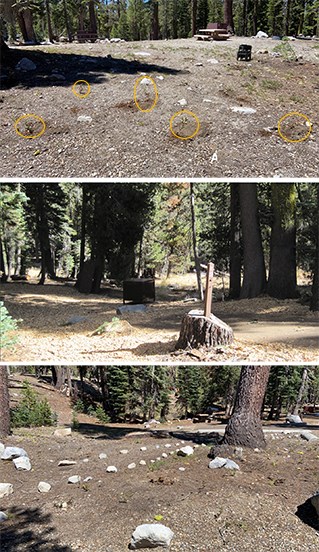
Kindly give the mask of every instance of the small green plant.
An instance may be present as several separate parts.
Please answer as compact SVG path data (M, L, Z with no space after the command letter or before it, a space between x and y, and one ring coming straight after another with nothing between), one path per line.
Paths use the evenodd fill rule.
M119 327L120 322L119 318L113 316L111 322L105 322L102 324L91 334L92 336L97 335L101 335L104 333L113 331L113 329L117 329L118 325Z
M7 309L2 301L0 301L0 349L9 348L13 346L17 341L17 336L10 335L12 331L18 330L17 321L12 318L9 314Z
M78 399L75 403L73 407L74 412L79 413L85 413L86 407L85 409L85 405L83 401L84 400Z
M75 411L73 411L72 420L72 427L74 431L80 430L79 429L80 425L78 420L77 415Z
M34 391L29 383L23 381L22 398L17 407L11 410L11 422L13 427L30 427L51 426L55 424L57 420L55 413L52 410L46 398L40 400L38 394Z
M270 90L279 90L281 87L282 89L282 84L278 81L273 79L263 79L261 82L261 84L262 88Z
M152 463L148 466L150 471L155 471L159 470L163 467L165 463L164 460L157 460L153 463Z
M109 417L101 405L98 405L96 408L95 415L102 423L106 423L110 422L110 418Z
M281 41L274 49L273 47L273 52L275 52L281 54L281 55L285 61L295 61L296 59L296 53L294 49L289 42L284 41L284 42Z

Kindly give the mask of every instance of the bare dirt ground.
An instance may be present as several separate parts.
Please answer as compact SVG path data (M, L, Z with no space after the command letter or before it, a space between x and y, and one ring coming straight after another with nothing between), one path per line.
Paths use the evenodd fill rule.
M172 362L181 363L203 361L214 363L235 362L318 362L318 315L309 311L309 306L294 300L281 301L267 297L239 301L213 302L213 313L233 328L235 337L234 344L228 347L219 347L211 350L174 351L183 315L193 308L203 308L202 304L185 302L185 298L194 296L195 275L180 278L180 285L169 286L169 281L163 285L157 282L157 302L148 305L146 312L117 315L116 310L122 303L122 289L105 288L100 295L82 295L70 284L49 281L45 286L37 286L33 280L27 283L5 283L0 288L0 293L11 316L16 319L20 319L17 344L11 349L2 351L1 361L11 362L104 363L121 361L138 363L143 362L149 363ZM91 335L106 321L109 325L101 335ZM220 282L216 281L215 296L220 294ZM73 317L84 317L78 323L70 323Z
M81 423L79 431L66 438L54 437L52 428L18 429L4 444L21 446L28 452L32 465L32 472L17 472L11 462L1 462L1 482L13 483L14 493L1 501L1 508L10 518L2 524L1 552L74 552L125 552L136 525L154 521L154 516L163 516L162 522L175 532L170 552L252 551L265 552L314 552L318 551L319 525L312 508L307 501L318 488L317 468L319 455L318 444L304 442L298 434L267 434L267 447L265 451L244 450L239 472L208 469L209 446L197 446L193 456L183 459L170 452L182 447L182 441L168 437L159 439L146 432L137 431L134 427L124 425L113 428L92 423ZM37 386L37 390L45 394L57 410L60 424L69 408L65 397L55 392L49 393ZM53 486L49 494L40 494L37 490L39 481L47 481ZM83 480L77 486L66 483L70 475L80 475ZM75 466L58 468L58 462L65 459L76 461ZM117 474L105 473L107 465L114 465L119 469ZM136 463L136 469L130 470L126 467L132 462ZM98 459L100 452L108 455L105 460ZM130 451L125 456L119 452L123 449ZM138 464L141 459L146 460L146 465ZM93 477L88 483L83 481L87 477ZM139 449L145 446L147 450L143 452Z
M36 71L23 74L18 80L15 70L7 69L5 82L9 88L2 90L0 98L1 127L0 144L0 177L154 177L292 177L317 177L318 133L317 95L319 68L319 42L297 40L289 44L294 48L293 61L272 55L279 41L235 37L224 43L197 42L193 39L111 44L60 44L15 49L12 68L22 56L32 59L37 65ZM314 126L310 138L300 143L288 143L279 136L277 129L278 120L288 113L296 111L306 115ZM158 90L158 103L151 112L140 112L134 103L133 94L135 81L144 74L153 78ZM182 109L188 109L198 117L201 126L198 133L192 140L181 140L173 136L169 127L171 117ZM29 112L42 117L46 124L45 134L35 139L24 139L15 133L14 120ZM309 131L304 119L288 119L285 130L291 139L299 139ZM91 93L81 100L72 93L72 85L79 79L86 79L91 84ZM242 42L253 45L253 60L249 63L236 61L236 51ZM145 109L152 103L153 87L139 84L137 96ZM194 124L177 118L175 131L185 124L192 133ZM252 108L256 113L244 114L231 109L241 107ZM145 103L143 87L149 90L149 102ZM91 121L78 122L80 115L91 117ZM211 159L216 151L218 160Z

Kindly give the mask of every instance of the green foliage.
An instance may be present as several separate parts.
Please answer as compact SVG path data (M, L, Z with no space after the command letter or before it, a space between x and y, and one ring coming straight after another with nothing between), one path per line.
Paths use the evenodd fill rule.
M110 418L105 411L101 405L96 406L95 415L102 423L106 423L110 422Z
M73 410L72 417L72 427L74 431L77 431L79 429L80 425L77 415L78 414L74 411Z
M292 45L287 41L281 41L272 51L280 53L284 60L289 61L295 61L296 59L296 53Z
M3 349L12 347L18 340L17 336L12 336L12 332L18 329L17 322L9 315L8 311L4 305L4 303L0 300L0 350Z
M83 400L82 399L78 399L73 406L73 408L74 412L79 413L84 413L86 412L86 408Z
M31 385L27 382L24 382L22 392L21 390L22 398L18 405L18 406L11 410L11 422L13 427L30 427L51 426L56 423L56 417L51 408L46 398L42 399L39 399L39 395L33 390Z

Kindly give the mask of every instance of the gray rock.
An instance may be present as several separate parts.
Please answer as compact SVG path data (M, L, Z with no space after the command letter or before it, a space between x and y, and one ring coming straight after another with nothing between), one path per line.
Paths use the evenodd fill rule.
M87 317L83 316L73 316L65 323L66 327L68 325L73 325L81 322L87 319Z
M109 473L117 473L118 470L117 469L115 466L108 466L106 470L108 474Z
M0 523L5 521L9 518L8 517L4 512L0 511Z
M41 481L38 485L38 491L41 493L48 493L51 489L51 485L49 483Z
M49 77L50 80L53 81L65 81L66 79L67 78L63 75L58 73L52 73Z
M136 468L136 463L131 463L128 465L128 469L132 469Z
M79 122L83 122L88 123L92 122L92 118L91 116L81 115L79 117L78 115L77 121Z
M107 458L107 454L103 453L102 453L100 454L99 455L99 459L106 459Z
M183 457L192 455L194 453L194 449L190 446L186 446L177 451L178 456L183 456Z
M223 467L227 469L236 470L240 470L240 469L237 463L230 459L227 459L226 463Z
M70 484L75 484L80 483L81 479L81 476L77 475L69 477L68 482Z
M310 442L317 441L318 439L318 437L312 433L312 432L308 430L308 431L301 432L300 435L301 438Z
M216 458L212 460L209 464L209 468L212 469L226 468L227 469L238 470L240 469L237 463L228 458L216 457Z
M34 71L36 68L36 64L31 61L30 59L26 58L22 58L18 63L15 68L16 70L26 72L30 71Z
M72 434L72 429L70 428L59 428L54 431L54 436L60 437L64 437L69 436Z
M31 471L32 467L31 468L31 463L28 457L23 456L13 459L13 462L17 470L27 471Z
M138 304L134 305L123 305L117 308L116 313L120 315L129 312L144 312L147 310L147 306L143 304Z
M167 527L161 524L144 524L137 527L133 533L130 545L130 549L153 548L160 547L167 548L170 546L174 533Z
M1 456L2 461L3 460L12 460L15 458L24 457L28 457L28 456L25 450L21 448L17 447L6 447Z
M13 485L9 483L0 483L0 499L5 497L8 496L13 493Z
M305 425L307 424L303 423L299 415L295 415L291 414L286 417L286 422L291 424L292 425Z
M246 107L239 107L235 106L237 107L231 107L231 110L234 112L245 114L252 114L256 113L256 110L252 108Z
M74 461L66 460L61 460L58 464L59 467L64 466L72 466L76 464L78 462Z

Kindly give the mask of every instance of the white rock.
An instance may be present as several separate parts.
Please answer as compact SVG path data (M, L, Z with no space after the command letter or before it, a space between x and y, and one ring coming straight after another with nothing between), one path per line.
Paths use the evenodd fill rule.
M210 99L205 99L207 98L203 99L203 102L208 103L212 103L212 100Z
M156 449L160 449L160 445L156 445L155 449L156 447Z
M227 458L217 457L209 463L209 468L212 469L224 468L229 469L238 470L240 469L238 465L233 461Z
M107 458L107 454L105 453L100 453L99 455L99 459L106 459Z
M239 465L237 463L230 459L227 459L227 461L225 465L223 467L227 469L236 470L240 470Z
M77 121L79 122L83 122L88 123L92 122L92 118L91 116L81 115L79 117L78 115Z
M193 447L189 446L184 446L186 447L183 447L176 453L180 456L189 456L193 454L194 452L194 451Z
M147 447L143 446L140 448L140 451L144 452L147 451Z
M187 470L186 469L185 467L179 467L179 471L183 472Z
M162 453L162 457L164 458L168 458L168 454L166 453Z
M318 437L310 431L305 431L301 433L300 432L300 437L310 442L319 440L318 439Z
M32 71L36 69L36 64L31 61L30 59L26 58L22 58L15 67L16 70L25 72L30 71Z
M59 428L54 431L54 436L60 437L64 437L69 436L72 434L72 429L70 428Z
M218 60L214 58L211 58L206 61L209 63L214 64L218 64L219 62Z
M165 444L165 446L164 444L165 448L171 448L172 445L170 444Z
M81 479L81 476L77 475L69 477L68 482L69 484L73 484L80 483Z
M141 82L140 80L139 84L144 85L148 85L152 84L151 80L150 79L145 77L146 78L141 79Z
M154 464L152 463L155 463L155 461L156 460L152 459L151 458L150 463Z
M161 457L157 457L156 460L159 461L161 460Z
M4 512L0 511L0 523L5 521L9 518L8 517Z
M234 112L245 114L251 114L256 113L256 110L252 108L246 107L231 107L231 110Z
M74 461L66 460L61 460L60 462L59 460L58 466L72 466L76 464L78 462Z
M150 53L142 51L138 52L134 52L134 55L142 57L150 57L151 55Z
M23 456L21 457L20 457L13 459L13 462L17 470L29 471L32 469L31 464L31 463L28 457Z
M115 466L108 466L106 470L108 474L109 473L117 473L118 470L117 469Z
M85 463L88 463L90 461L88 460L90 459L87 458L83 459L84 464Z
M136 468L136 463L131 463L128 465L128 469L132 469Z
M183 99L179 100L177 103L181 105L182 107L187 106L187 101L184 97Z
M12 460L15 458L24 457L28 457L28 456L25 450L21 448L17 447L6 447L1 456L2 461L3 460Z
M85 483L90 481L93 480L93 477L89 476L87 477L82 481Z
M162 76L157 76L156 78L159 80L164 80L164 77Z
M256 38L268 38L268 34L262 31L258 31L256 35Z
M51 489L51 485L49 483L45 482L39 482L38 487L38 491L41 493L46 493L50 491Z
M5 497L8 496L13 493L13 485L9 483L0 483L0 499Z
M203 63L199 62L195 63L195 66L203 66Z
M126 449L122 449L121 451L120 449L120 454L125 454L123 455L128 454L129 451Z
M287 422L293 425L298 425L303 424L303 423L299 415L294 415L292 414L287 416L286 421Z
M0 457L1 457L5 449L5 445L4 444L0 442Z
M146 461L144 460L140 460L139 463L141 465L146 465Z
M153 548L160 547L164 547L168 548L170 546L174 533L167 527L161 524L144 524L137 527L133 533L130 545L130 549Z
M120 38L114 37L116 38L111 38L110 41L112 43L119 43L123 40Z

